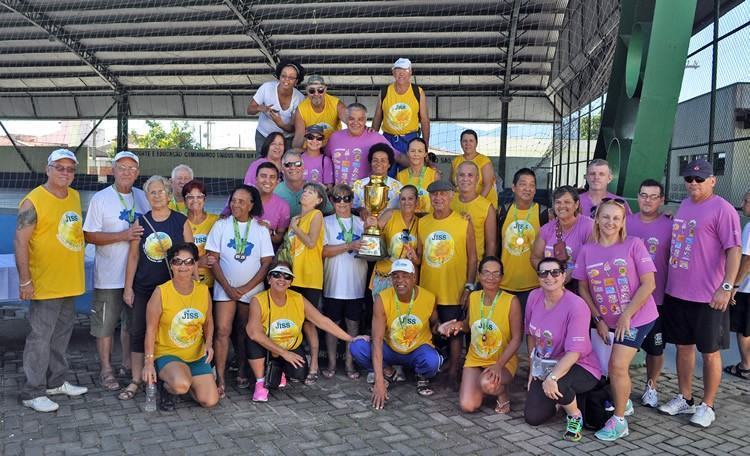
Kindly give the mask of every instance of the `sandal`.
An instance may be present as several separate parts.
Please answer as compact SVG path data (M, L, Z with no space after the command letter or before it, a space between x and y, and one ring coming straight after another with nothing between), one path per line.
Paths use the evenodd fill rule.
M335 368L331 369L332 368L326 368L321 371L322 376L327 379L330 379L334 377L336 372Z
M346 373L347 377L351 380L358 380L360 377L360 372L355 369L350 369L352 370L347 369Z
M250 385L250 380L247 378L242 377L238 376L237 378L236 376L236 383L238 388L241 389L248 389Z
M430 387L430 383L429 379L422 377L418 376L417 385L417 393L421 396L428 397L434 394L434 390Z
M737 364L724 367L724 372L739 378L746 380L750 380L750 369L746 369L741 367L743 363L739 362Z
M119 400L125 401L132 400L136 395L142 391L143 387L143 382L132 382L121 390L117 396Z
M496 414L507 414L511 412L510 403L510 399L502 401L499 397L496 401L496 406L494 410ZM508 396L504 396L505 399Z
M318 381L319 377L319 373L316 371L310 371L306 377L304 381L304 384L309 386L314 384Z
M112 392L119 390L121 388L119 383L114 375L112 370L110 370L100 374L99 378L102 386L105 390Z

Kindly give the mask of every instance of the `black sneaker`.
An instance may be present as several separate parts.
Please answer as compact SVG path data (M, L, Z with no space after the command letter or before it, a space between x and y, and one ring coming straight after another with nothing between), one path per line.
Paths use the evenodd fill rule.
M175 406L174 395L168 392L164 386L163 380L158 382L159 400L159 408L161 411L170 412L175 410Z

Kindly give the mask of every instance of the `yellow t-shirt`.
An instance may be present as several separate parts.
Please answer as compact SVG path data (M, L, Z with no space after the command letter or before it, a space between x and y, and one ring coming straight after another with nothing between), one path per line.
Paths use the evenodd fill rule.
M405 257L403 253L404 245L410 245L415 251L417 247L418 225L418 220L415 215L412 221L412 226L407 226L400 211L393 210L390 218L384 227L382 233L386 241L389 256L378 261L375 266L375 270L380 274L385 276L389 274L392 262L400 258ZM406 229L408 234L403 233Z
M415 186L418 190L418 199L416 213L421 214L431 213L432 209L428 193L426 189L429 184L437 180L437 172L432 168L425 165L422 169L422 173L416 176L412 176L410 169L406 168L397 173L397 179L403 186L410 184Z
M419 220L418 231L422 246L422 258L420 280L420 285L436 295L438 305L458 305L466 283L467 273L466 238L468 221L454 211L447 217L439 220L435 219L433 214L429 214Z
M82 227L83 220L79 192L69 187L66 198L59 198L52 194L43 186L38 186L22 199L19 206L27 199L32 203L37 215L36 224L29 241L29 268L34 290L33 300L54 299L82 295L85 291L84 256L85 243Z
M485 222L487 218L488 211L491 204L487 199L479 195L471 201L465 203L460 200L458 193L455 193L451 205L452 210L464 216L468 216L472 223L475 235L475 242L478 262L483 258L485 249Z
M487 163L491 163L490 159L486 156L480 153L478 153L471 161L475 163L479 170L478 180L476 189L477 193L481 195L482 193L483 180L482 169ZM495 183L494 172L493 174L493 187L485 198L497 209L498 207L498 199L497 190L495 187ZM458 166L466 160L462 155L453 159L451 166L452 166L453 183L456 185L456 175Z
M204 356L203 348L204 340L203 328L208 310L210 298L207 285L194 281L194 287L191 295L182 295L175 288L172 280L158 286L162 302L162 311L157 329L154 350L155 359L167 355L173 355L187 362L197 361Z
M291 253L293 260L293 269L295 277L292 284L294 286L315 289L322 289L323 285L323 263L322 254L324 235L324 230L322 226L320 232L315 244L312 248L308 248L291 229L286 233L290 239ZM311 224L314 217L318 216L322 221L323 215L319 210L314 209L300 218L299 226L305 232L309 233Z
M297 108L307 128L316 124L324 129L324 143L327 141L331 134L341 128L337 107L340 100L336 97L326 93L324 95L324 104L323 111L319 113L314 111L311 101L307 97L301 102Z
M469 318L471 334L464 367L485 367L493 365L498 360L509 343L511 339L510 323L509 319L511 302L514 295L501 291L494 309L490 316L491 305L482 307L482 291L477 291L470 294L469 313ZM505 367L510 371L511 375L515 375L519 360L515 354L507 363ZM486 321L482 325L482 310Z
M205 248L207 237L214 223L219 219L219 215L208 213L206 219L198 225L194 224L187 219L193 235L194 242L198 248L199 254L201 257L207 253ZM206 268L199 268L198 271L201 284L202 283L209 287L212 287L214 283L214 278L210 269Z
M173 198L169 201L168 205L169 209L187 215L187 207L185 201L181 202L179 202L174 198Z
M264 331L276 345L287 350L293 350L299 347L302 342L303 337L302 332L302 327L305 320L304 303L302 294L287 289L286 305L279 306L271 302L269 292L264 292L258 293L255 297L258 301L261 312L261 321ZM270 310L270 323L271 329L269 333L269 308Z
M386 317L386 330L384 339L388 346L398 353L407 354L425 344L432 346L432 334L430 324L430 318L435 308L435 295L422 287L416 286L413 307L409 313L410 299L403 303L398 299L394 288L388 288L382 291L379 295L382 301Z
M539 209L535 202L528 210L516 210L515 204L511 204L508 208L508 212L500 231L502 240L501 251L501 257L504 267L504 274L500 286L504 290L519 292L530 290L538 287L538 279L535 270L531 264L530 259L532 247L540 230Z
M419 130L419 101L415 96L410 84L404 94L398 94L395 88L395 84L390 84L387 89L386 94L382 102L383 117L382 132L394 135L404 135L415 132ZM419 88L420 96L424 91Z

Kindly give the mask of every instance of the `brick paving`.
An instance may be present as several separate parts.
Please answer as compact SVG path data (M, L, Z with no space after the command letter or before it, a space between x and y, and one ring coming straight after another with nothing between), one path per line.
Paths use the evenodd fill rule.
M462 414L457 405L457 394L439 386L431 398L417 396L413 383L398 384L392 390L385 410L375 411L370 407L368 387L363 378L351 382L341 372L332 380L321 378L315 386L292 385L286 390L272 392L268 404L251 403L249 392L228 384L227 397L213 410L204 410L189 400L180 400L174 413L143 413L143 394L134 401L123 402L97 385L98 369L94 347L85 319L78 320L69 351L70 381L89 387L89 393L79 398L60 398L58 412L46 414L37 413L20 405L15 392L23 380L21 357L26 323L22 320L5 317L0 322L0 379L0 455L82 455L161 454L178 455L209 454L213 456L243 454L364 455L388 453L410 455L453 454L490 455L541 454L648 455L656 454L699 455L750 454L750 382L725 376L718 399L717 420L708 430L688 425L688 417L666 417L640 406L635 393L636 413L629 419L630 436L613 443L600 442L587 430L581 443L561 441L562 417L546 425L534 428L525 424L522 414L526 368L523 364L511 391L513 412L508 416L494 415L491 400L476 414ZM674 393L676 386L674 375L666 375L660 386L661 400ZM636 387L641 388L642 370L633 370Z

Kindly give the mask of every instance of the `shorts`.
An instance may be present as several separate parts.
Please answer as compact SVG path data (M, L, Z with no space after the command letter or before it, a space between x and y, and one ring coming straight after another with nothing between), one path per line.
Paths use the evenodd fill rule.
M660 316L653 322L653 326L641 345L641 348L645 351L647 355L654 356L661 356L663 353L665 345L663 336L662 319L662 313L661 306L656 306Z
M130 308L123 302L123 288L117 289L94 289L92 299L90 318L90 334L95 337L112 337L118 324L122 323L122 330L126 329L128 325L130 317Z
M348 320L359 322L362 313L364 298L354 299L338 299L323 297L323 314L335 322L341 322L344 318Z
M614 341L613 344L621 345L637 349L641 347L642 343L650 332L654 325L654 321L645 324L637 327L630 327L630 333L625 335L622 341Z
M317 289L309 288L292 286L291 289L299 293L317 309L320 310L320 302L322 294L322 289Z
M179 362L187 365L193 377L209 374L213 374L213 372L211 364L206 362L206 355L195 361L187 362L176 356L172 355L165 355L156 358L154 362L157 373L163 369L169 362Z
M443 323L452 320L462 321L464 318L464 312L463 308L459 305L437 305L438 316L441 323Z
M720 311L710 308L707 303L688 301L666 295L662 309L664 342L679 345L695 345L700 353L712 353L729 348L729 311Z
M736 304L729 306L730 320L730 331L735 332L745 337L750 337L750 293L744 293L738 292L735 296Z

